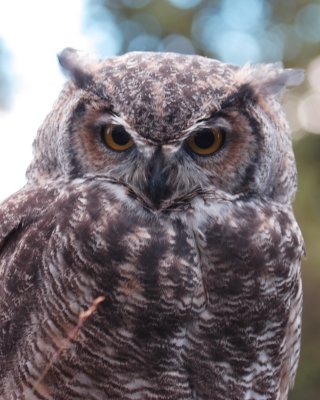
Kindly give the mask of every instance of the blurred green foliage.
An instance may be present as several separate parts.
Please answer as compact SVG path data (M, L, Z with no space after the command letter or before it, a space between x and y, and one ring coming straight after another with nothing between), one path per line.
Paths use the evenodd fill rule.
M297 219L304 236L307 254L302 267L303 286L304 292L303 323L303 329L301 359L295 386L290 396L290 400L318 400L320 396L320 290L320 253L319 249L320 227L320 135L309 135L294 143L294 148L297 161L298 175L299 179L298 184L298 190L294 207Z
M320 1L296 0L269 1L259 0L240 0L236 2L229 0L179 0L138 0L134 1L90 0L87 27L89 35L91 29L104 31L105 27L108 34L102 37L97 50L104 55L110 55L110 45L114 53L138 50L161 51L175 51L185 53L195 53L220 59L227 62L241 63L245 61L262 62L283 61L286 67L307 68L310 61L320 54ZM290 400L320 400L320 254L319 247L320 227L320 136L308 134L300 130L301 138L294 143L299 179L299 188L294 205L297 218L305 239L307 255L302 268L304 291L303 333L301 360L295 386L289 397ZM309 87L306 82L296 93L299 97ZM113 40L116 45L112 47Z

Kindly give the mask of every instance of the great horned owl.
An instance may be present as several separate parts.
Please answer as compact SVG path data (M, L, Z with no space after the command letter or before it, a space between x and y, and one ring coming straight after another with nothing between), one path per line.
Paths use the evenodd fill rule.
M302 71L286 70L278 65L267 65L238 67L198 56L135 52L101 61L88 58L71 49L65 49L58 59L71 78L39 130L34 146L34 159L27 172L28 184L1 205L0 307L0 399L51 400L153 399L158 400L284 400L294 380L299 355L301 300L300 262L303 254L303 241L292 211L291 203L296 189L296 171L289 129L278 102L279 95L286 87L301 83Z

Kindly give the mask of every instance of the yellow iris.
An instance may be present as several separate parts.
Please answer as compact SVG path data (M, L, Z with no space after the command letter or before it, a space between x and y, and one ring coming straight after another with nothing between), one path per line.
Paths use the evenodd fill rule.
M110 124L105 127L102 133L102 138L105 144L111 149L117 151L124 151L132 147L134 143L131 137L122 126Z
M218 151L222 147L223 143L224 135L219 129L215 128L205 128L200 130L190 137L187 141L189 148L195 153L199 155L210 155Z

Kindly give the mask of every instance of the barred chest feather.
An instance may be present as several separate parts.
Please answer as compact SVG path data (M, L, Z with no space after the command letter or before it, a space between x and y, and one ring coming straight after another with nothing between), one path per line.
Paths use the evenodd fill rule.
M286 398L288 381L293 379L299 352L301 293L299 265L303 244L290 208L276 203L265 203L260 199L247 202L245 198L214 193L195 197L188 206L179 205L155 212L146 208L140 200L129 196L126 188L103 180L77 180L61 192L54 191L44 204L38 192L38 216L30 222L26 217L20 238L21 244L13 257L3 258L1 268L7 263L18 274L17 266L30 269L28 304L21 304L17 311L29 313L20 327L6 324L2 331L6 354L0 356L12 365L8 374L0 373L1 399L36 399L59 400L88 399L227 400L281 400ZM102 295L104 299L76 330L80 313L88 309ZM25 235L31 230L42 233L42 248L32 249L39 236ZM25 211L28 205L21 201L21 211ZM19 344L18 352L13 351L14 342ZM16 332L13 340L10 332Z

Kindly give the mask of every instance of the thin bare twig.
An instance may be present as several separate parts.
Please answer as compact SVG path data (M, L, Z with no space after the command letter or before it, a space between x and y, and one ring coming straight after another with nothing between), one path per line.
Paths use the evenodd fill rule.
M49 371L53 365L59 358L64 350L67 348L71 341L75 340L81 328L89 317L90 317L92 313L96 311L98 305L105 300L105 296L100 296L96 298L88 309L80 313L79 318L77 324L68 336L63 342L59 349L54 353L50 360L47 364L44 370L34 385L32 389L32 394L39 389L40 385Z

